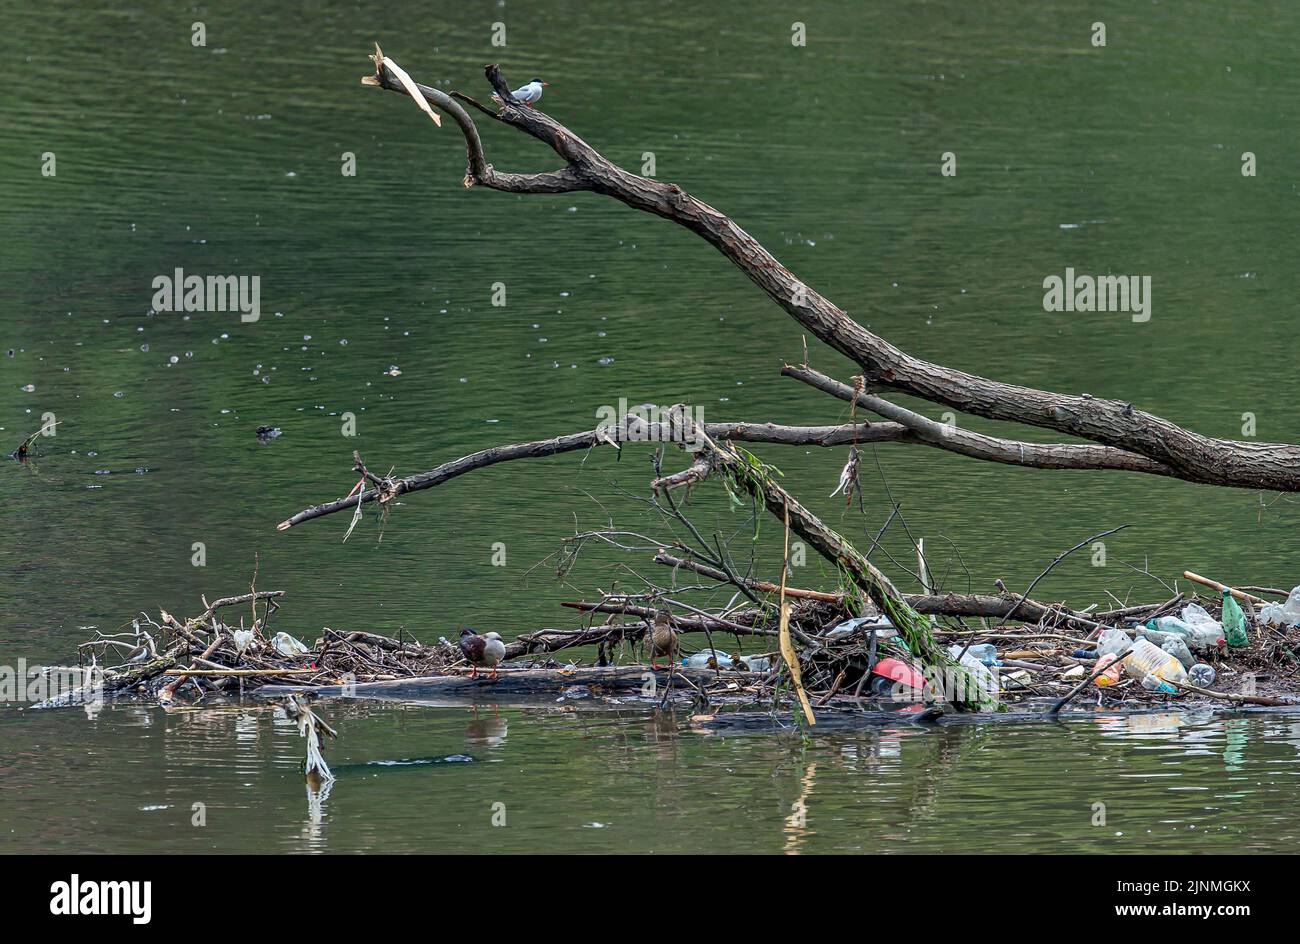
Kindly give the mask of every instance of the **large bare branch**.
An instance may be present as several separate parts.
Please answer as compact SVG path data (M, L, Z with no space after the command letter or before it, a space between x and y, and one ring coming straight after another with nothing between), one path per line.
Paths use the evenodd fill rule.
M993 380L911 356L856 322L843 310L805 284L732 219L673 184L638 176L614 165L574 133L541 112L514 102L495 64L485 71L502 104L495 118L545 143L567 162L564 169L548 175L498 175L486 161L472 119L454 97L422 85L419 91L435 106L451 114L463 131L470 157L469 181L519 193L586 189L609 196L633 208L661 216L697 233L721 252L798 323L828 345L859 364L871 385L897 390L971 414L1052 429L1141 456L1177 471L1182 479L1227 486L1300 491L1300 446L1227 440L1204 436L1122 401L1056 393ZM389 76L378 53L376 75L368 82L406 94L404 88Z
M704 431L714 440L824 447L898 442L928 445L981 459L1042 468L1117 469L1183 477L1178 472L1140 457L1107 447L1064 444L1031 444L993 438L962 430L943 433L950 428L870 396L860 394L858 404L877 413L876 407L898 411L896 415L910 414L912 426L897 422L854 423L826 426L796 426L763 422L724 422L703 424ZM444 463L435 468L342 498L303 509L280 523L276 529L282 531L307 521L388 496L435 487L466 473L507 461L544 457L592 448L604 442L670 442L679 435L669 424L649 423L577 432L542 440L491 447ZM782 372L851 403L855 389L809 368L787 366ZM683 480L699 477L689 468L673 475Z

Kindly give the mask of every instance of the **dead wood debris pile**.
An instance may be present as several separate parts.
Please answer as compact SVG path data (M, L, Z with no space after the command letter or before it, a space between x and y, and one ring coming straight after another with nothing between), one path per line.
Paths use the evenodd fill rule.
M1254 604L1262 599L1244 594L1248 645L1205 649L1196 658L1215 669L1216 680L1204 689L1180 687L1176 694L1148 690L1138 679L1126 677L1104 688L1089 681L1098 664L1097 639L1103 628L1133 629L1197 603L1217 620L1223 614L1220 600L1181 593L1164 602L1093 612L1041 604L1005 592L994 598L946 594L908 599L921 612L940 610L946 615L930 617L934 643L951 648L956 661L966 649L987 665L997 706L1030 707L1056 700L1078 689L1073 707L1146 708L1166 702L1184 705L1213 701L1277 706L1300 701L1300 627L1261 620ZM182 620L161 609L157 620L141 613L128 632L98 635L78 646L81 659L102 669L105 693L149 697L165 704L241 696L268 683L309 687L468 673L471 669L456 645L444 638L427 645L411 637L324 628L318 633L279 628L280 591L257 591L208 603L198 616ZM791 608L789 627L799 662L801 683L813 709L920 710L951 698L946 681L927 674L900 634L867 603L855 602L859 615L831 594L832 599L798 599ZM797 703L791 675L778 646L779 619L765 603L716 613L672 611L680 648L672 666L708 670L701 673L668 673L670 691L714 704L770 704L784 709ZM567 604L588 614L586 625L571 629L545 629L522 634L509 644L499 678L483 685L508 684L512 667L555 668L559 684L568 665L637 665L647 660L644 639L656 608L653 601L607 594L600 601ZM962 615L959 610L989 609L989 599L1001 599L1019 619ZM1042 617L1030 622L1017 605Z

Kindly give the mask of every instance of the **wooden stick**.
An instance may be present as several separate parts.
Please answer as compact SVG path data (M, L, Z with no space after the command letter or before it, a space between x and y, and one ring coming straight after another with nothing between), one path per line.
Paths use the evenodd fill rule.
M725 583L730 582L730 578L721 570L690 559L682 558L669 554L666 550L660 549L654 558L654 562L675 568L684 568ZM844 597L843 593L831 593L805 589L785 587L785 596L842 604ZM761 592L772 593L779 592L780 586L771 582L757 579L741 579L751 589Z
M786 588L785 583L789 565L789 547L790 525L789 509L787 505L784 516L784 552L779 593L779 609L780 613L779 632L779 645L782 656L790 672L791 678L808 724L812 726L816 724L816 719L802 683L799 661L790 637L789 623L791 606L786 600Z
M739 624L733 621L699 615L692 617L674 616L673 625L678 632L716 632L739 635L772 636L779 635L777 631ZM586 612L620 613L652 619L655 613L655 607L619 602L604 601L599 603L580 601L560 602L561 606ZM621 627L630 633L636 632L635 628Z
M1272 602L1267 600L1227 586L1223 584L1190 571L1183 571L1184 578L1207 587L1214 589L1220 593L1227 591L1239 600L1246 601L1259 605L1264 605Z
M176 675L174 679L159 690L157 697L159 704L166 707L170 705L179 686L183 684L189 675L194 673L184 670L169 670L164 671L163 675ZM225 637L219 631L199 658L206 660L214 653Z
M1181 689L1205 696L1236 703L1245 703L1276 707L1281 706L1296 705L1298 701L1265 696L1217 692L1187 683L1174 681L1174 685Z
M1110 668L1123 662L1134 650L1130 648L1112 662L1098 668L1088 677L1081 682L1073 689L1055 703L1048 711L1049 716L1057 714L1062 708L1090 683Z

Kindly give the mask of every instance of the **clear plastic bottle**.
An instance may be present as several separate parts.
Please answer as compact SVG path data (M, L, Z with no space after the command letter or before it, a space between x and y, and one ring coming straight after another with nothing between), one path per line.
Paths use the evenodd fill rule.
M1141 686L1148 691L1169 694L1175 694L1179 691L1176 687L1163 679L1155 673L1148 673L1141 680Z
M734 667L731 657L727 654L717 650L706 648L682 660L682 664L694 668L713 668L715 663L717 668L726 670Z
M1175 657L1185 669L1190 669L1196 662L1185 640L1179 637L1167 636L1161 647L1164 651Z
M962 654L964 646L958 645L952 645L949 650L951 657L955 660L960 656L960 666L970 674L974 683L989 702L996 702L1000 688L1000 684L994 670L973 655L969 650Z
M1145 623L1148 629L1166 636L1173 635L1189 640L1195 638L1198 634L1198 628L1205 627L1200 631L1202 635L1210 631L1208 624L1197 622L1190 622L1175 616L1163 616ZM1219 628L1217 622L1213 621L1215 632Z
M1148 628L1167 634L1179 635L1184 638L1190 648L1200 650L1208 649L1223 645L1223 630L1221 625L1196 604L1191 604L1183 610L1185 619L1169 616L1161 617L1147 623ZM1186 619L1193 607L1201 613L1205 619L1194 617L1190 620Z
M1107 654L1118 655L1128 650L1133 644L1132 638L1121 629L1105 629L1099 634L1097 650L1099 657Z
M1132 652L1122 663L1125 674L1140 681L1148 674L1153 674L1166 682L1186 682L1187 674L1181 663L1174 657L1145 639L1139 639L1132 646Z
M1180 640L1185 642L1191 638L1191 627L1183 627L1187 630L1186 634L1180 631L1167 631L1154 628L1149 624L1139 624L1133 627L1136 638L1147 639L1158 647L1162 647L1171 640Z
M1218 622L1203 607L1196 603L1189 603L1183 609L1180 614L1183 622L1191 626L1203 625L1207 627L1218 627Z

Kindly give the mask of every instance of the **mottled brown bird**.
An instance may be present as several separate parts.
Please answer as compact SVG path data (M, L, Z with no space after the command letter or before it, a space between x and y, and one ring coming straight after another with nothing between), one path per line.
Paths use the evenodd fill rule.
M677 635L671 624L671 612L665 608L656 610L653 626L650 634L651 668L657 668L657 658L664 657L671 662L675 656L677 648Z

